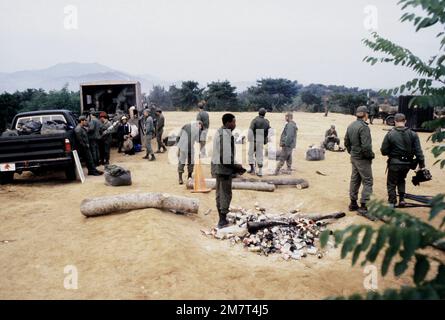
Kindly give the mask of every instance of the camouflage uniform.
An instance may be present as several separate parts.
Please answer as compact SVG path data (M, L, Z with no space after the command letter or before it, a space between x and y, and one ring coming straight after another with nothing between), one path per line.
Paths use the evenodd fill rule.
M197 121L201 121L203 125L203 128L201 132L199 141L200 145L200 151L201 155L205 155L206 153L206 149L205 149L208 131L210 123L209 116L208 112L201 110L198 114L196 119Z
M152 147L151 142L152 139L155 134L155 128L152 116L150 115L145 119L144 124L146 144L146 157L147 157L154 154Z
M235 144L233 135L231 130L223 126L223 127L218 130L214 138L212 162L212 171L216 176L216 204L220 219L225 220L227 214L228 214L230 205L232 198L232 176L243 171L243 167L239 164L235 164Z
M405 127L395 127L385 136L381 149L382 155L389 157L388 162L387 180L388 202L395 205L397 202L397 196L396 189L398 189L400 200L400 202L403 202L405 197L406 187L405 179L413 163L414 155L420 168L425 168L425 160L417 133Z
M372 150L372 140L370 130L367 123L361 119L358 119L348 127L345 138L345 146L348 152L351 156L352 170L350 185L350 200L357 202L360 185L363 184L363 188L361 198L361 203L366 204L370 199L373 189L372 159L376 158Z
M278 174L286 161L288 170L292 170L292 155L293 151L296 147L296 143L297 133L298 129L296 124L292 119L285 126L280 139L281 153L280 151L279 161L276 169L275 174Z
M81 158L85 161L88 169L89 174L96 171L96 170L93 159L91 153L89 140L87 131L88 129L78 124L76 128L75 129L75 133L77 145L77 149Z
M101 124L99 120L93 117L89 123L88 137L89 137L90 148L93 161L96 166L99 165L100 152L99 151L99 143L101 136L100 137L100 132Z
M165 119L163 114L161 112L158 117L156 127L156 136L158 148L158 152L161 152L161 149L167 150L165 145L162 140L162 137L165 124Z
M196 121L185 125L182 128L179 136L178 149L178 156L179 160L178 165L178 173L180 174L184 173L185 165L187 162L188 176L191 177L193 172L194 166L194 144L199 142L200 135L200 131Z
M109 163L110 157L110 151L112 140L112 136L111 132L108 131L110 127L112 127L111 121L107 120L103 123L101 123L100 132L101 139L100 142L100 161L104 164Z
M259 168L263 168L263 151L264 145L268 143L268 134L270 127L270 122L263 116L258 116L254 119L253 119L250 125L248 136L249 146L248 156L250 165L255 165L255 160L257 163Z

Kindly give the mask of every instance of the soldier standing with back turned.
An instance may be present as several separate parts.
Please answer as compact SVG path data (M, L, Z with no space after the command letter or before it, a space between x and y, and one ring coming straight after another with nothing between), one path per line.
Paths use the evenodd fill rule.
M161 153L167 151L167 149L165 145L162 140L163 133L165 124L165 119L161 109L158 108L156 112L157 117L156 128L156 137L157 141L158 149L156 153Z
M197 115L197 116L196 120L201 122L203 127L202 131L200 135L200 156L202 157L206 157L206 147L205 149L208 130L210 125L209 116L208 112L204 110L206 103L205 101L201 101L198 105L200 111Z
M372 142L371 133L368 125L366 122L368 119L368 110L366 106L360 106L356 112L357 120L352 123L348 128L345 138L345 146L348 152L351 156L352 172L350 184L350 200L349 211L357 211L361 215L371 219L367 214L367 203L369 202L373 189L373 184L372 161L376 156L372 150ZM359 207L357 203L359 190L362 183L363 187L361 198L361 206Z
M249 147L248 153L250 169L249 173L254 175L256 173L255 168L255 161L259 168L258 175L259 177L263 176L262 170L263 166L263 151L264 145L268 143L268 134L270 127L270 123L265 117L266 113L266 109L262 108L259 111L259 115L251 122L248 135Z
M420 169L425 169L425 159L421 147L420 141L417 133L405 127L406 122L406 118L404 114L395 114L395 126L385 137L381 149L382 155L388 156L387 186L388 196L388 202L391 207L395 207L397 203L397 198L396 189L398 189L399 195L399 207L405 207L405 189L406 185L405 180L410 169L415 169L418 165Z

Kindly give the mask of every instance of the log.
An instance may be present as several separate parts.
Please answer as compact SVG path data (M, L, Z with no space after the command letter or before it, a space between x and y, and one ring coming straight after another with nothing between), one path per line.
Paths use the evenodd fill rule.
M235 190L248 190L266 192L274 192L276 188L274 184L271 184L262 182L258 182L240 181L233 180L232 183L232 188ZM205 179L206 185L207 188L216 189L216 179ZM194 181L190 180L187 183L187 189L193 189L193 182Z
M192 198L173 196L168 194L158 193L141 193L137 194L126 194L93 198L83 200L80 207L81 213L87 217L91 217L121 212L125 211L149 208L153 208L167 210L172 210L183 213L198 213L199 207L199 200Z
M339 213L328 214L322 215L324 214L312 214L302 215L304 214L295 215L295 218L309 219L314 221L316 222L324 220L333 219L340 219L345 217L347 215L343 212L337 212Z
M243 182L261 182L266 183L273 184L276 186L295 186L301 184L307 184L309 187L309 183L305 180L304 179L288 178L282 178L279 177L275 178L260 179L250 178L237 178L232 181Z
M301 182L302 183L296 185L296 188L300 190L301 190L309 188L309 183L306 181L305 181Z

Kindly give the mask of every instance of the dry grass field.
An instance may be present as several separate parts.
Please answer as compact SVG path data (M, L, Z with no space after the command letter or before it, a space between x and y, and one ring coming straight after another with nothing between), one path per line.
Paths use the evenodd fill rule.
M312 256L299 261L284 262L280 257L264 257L248 252L240 246L232 247L229 242L207 238L201 234L200 229L209 229L216 224L215 194L192 194L177 182L176 166L167 159L175 154L173 149L168 153L160 155L155 163L142 160L142 153L128 158L113 150L112 162L132 170L133 186L116 188L105 186L103 177L88 177L85 184L66 182L62 174L40 177L27 174L17 178L14 184L0 187L0 299L322 299L329 296L363 292L364 270L359 266L352 268L350 259L341 260L339 249L331 249L322 260ZM311 188L302 191L291 188L281 188L272 193L245 191L234 191L232 206L253 207L255 202L276 211L284 211L298 207L305 213L327 213L347 210L350 169L349 156L345 153L328 153L324 162L308 162L303 158L308 145L320 143L330 125L335 124L342 139L348 124L355 119L350 116L331 114L326 118L321 114L295 113L295 119L299 127L297 148L294 155L294 177L308 179ZM83 198L133 192L160 192L200 198L200 211L198 215L182 216L153 209L139 210L124 214L87 219L78 211ZM379 149L387 128L379 120L371 127L376 158L373 167L375 179L374 196L386 201L385 158L380 155ZM437 167L432 167L433 181L416 188L409 182L407 191L421 195L432 195L445 190L444 172ZM195 113L165 112L167 132L177 129L195 118ZM68 265L76 266L78 273L78 290L64 289L64 268ZM398 279L390 276L378 279L379 289L410 284L408 275ZM335 223L331 228L342 228L348 225L370 222L348 211L347 217ZM239 129L246 130L255 113L236 114ZM284 114L267 114L279 135L284 124ZM433 162L426 134L420 134L429 168ZM220 125L221 113L211 113L211 129L217 129ZM417 217L427 218L427 209L408 209ZM245 144L239 154L247 168ZM203 165L205 174L209 176L209 165ZM324 172L327 176L316 175L316 170ZM203 214L209 209L213 209L209 215Z

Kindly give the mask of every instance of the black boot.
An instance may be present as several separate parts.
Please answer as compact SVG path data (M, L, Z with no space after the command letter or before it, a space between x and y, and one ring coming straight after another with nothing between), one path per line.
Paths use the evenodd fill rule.
M217 227L218 229L222 229L230 225L229 224L229 223L227 219L226 220L226 215L220 213L219 216L219 221Z
M250 164L250 169L247 173L254 175L255 173L255 165L254 164Z
M156 159L154 155L155 154L152 154L150 159L148 160L151 161L155 161Z
M358 215L359 215L371 221L376 221L377 219L371 215L369 214L368 209L365 203L362 203L360 208L358 210Z
M192 179L192 172L188 172L188 179Z
M179 184L182 185L184 184L183 178L182 177L182 173L180 173L178 174L179 178Z
M349 211L351 212L356 211L360 208L359 207L357 203L357 201L353 200L352 199L349 206Z
M399 198L399 207L402 208L406 207L405 196L405 194L404 193L400 193Z
M141 159L149 159L149 155L147 154L146 156Z
M165 152L167 152L167 150L166 146L162 146L162 150Z

